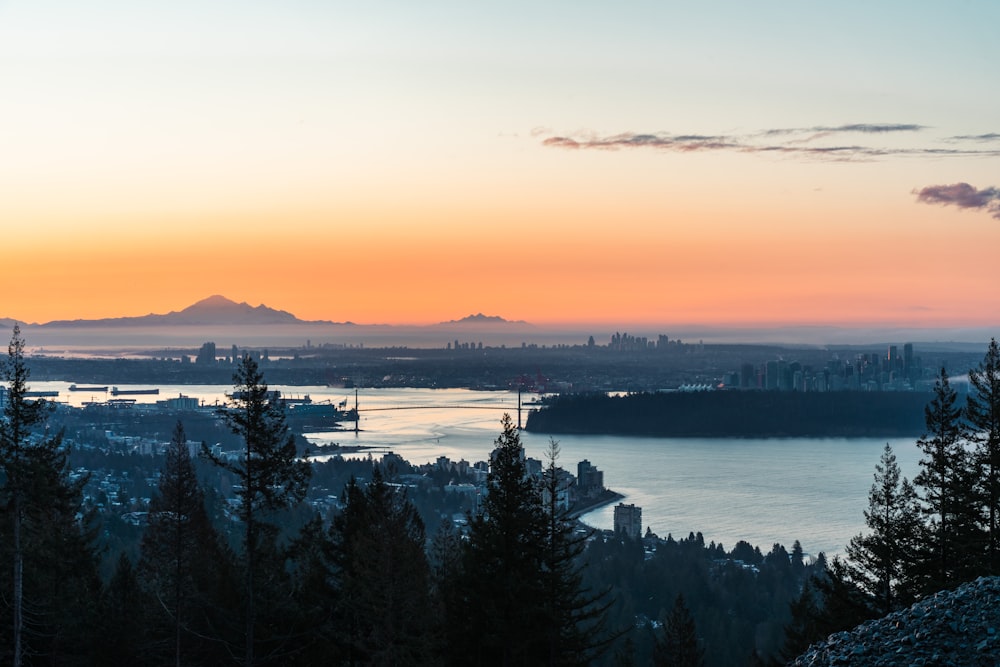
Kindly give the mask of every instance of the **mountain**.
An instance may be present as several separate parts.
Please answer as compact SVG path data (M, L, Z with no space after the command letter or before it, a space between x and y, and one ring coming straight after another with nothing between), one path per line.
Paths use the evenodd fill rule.
M219 295L213 295L194 304L180 311L175 311L165 314L150 314L142 316L98 319L99 320L62 320L49 322L39 326L53 328L76 327L122 327L212 325L246 325L307 324L312 322L301 320L286 311L273 309L263 305L254 307L244 302L238 303Z
M499 316L489 316L479 313L478 314L470 315L458 320L452 320L440 323L441 326L456 325L525 325L528 323L522 320L514 321L507 320Z

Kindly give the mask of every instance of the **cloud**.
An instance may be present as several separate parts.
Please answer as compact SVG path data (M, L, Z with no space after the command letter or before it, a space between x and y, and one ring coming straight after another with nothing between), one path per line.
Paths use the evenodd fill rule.
M951 205L964 209L986 210L996 219L1000 219L1000 188L992 187L978 189L967 183L961 182L956 184L946 185L932 185L913 191L917 196L917 201L921 203L947 205Z
M821 141L846 134L881 135L893 133L917 133L926 130L927 126L909 123L857 123L832 126L818 126L795 128L774 128L738 135L718 135L651 133L625 133L603 136L592 133L548 136L542 139L542 146L569 149L595 149L604 150L641 149L683 153L722 151L756 154L775 154L836 161L865 161L893 156L912 157L916 156L945 157L1000 157L1000 148L964 148L953 146L938 147L930 146L903 147L887 145L878 145L867 140L862 143L832 143ZM998 135L985 134L975 138L981 142Z
M993 141L1000 140L1000 133L985 133L978 135L961 135L950 137L949 140L956 141L988 142Z

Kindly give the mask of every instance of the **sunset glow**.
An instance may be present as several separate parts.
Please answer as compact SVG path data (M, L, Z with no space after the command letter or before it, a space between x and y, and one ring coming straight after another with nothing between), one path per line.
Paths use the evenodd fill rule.
M480 312L538 324L781 325L1000 327L1000 143L998 5L987 1L929 8L900 3L838 5L835 14L799 3L713 3L711 9L641 1L624 5L399 3L212 3L49 2L0 2L0 218L3 234L1 316L27 322L140 315L179 310L211 294L286 310L302 319L426 325Z

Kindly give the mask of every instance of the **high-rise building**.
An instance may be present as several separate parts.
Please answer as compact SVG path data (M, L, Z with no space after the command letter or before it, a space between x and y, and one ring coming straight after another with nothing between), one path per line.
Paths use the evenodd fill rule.
M583 495L599 492L603 489L603 472L589 462L589 460L584 459L578 463L577 486L579 492Z
M765 372L765 386L767 390L778 390L778 363L776 360L766 361Z
M621 533L633 538L638 538L642 536L642 521L641 516L642 512L641 508L631 504L619 503L614 510L614 529L616 533Z

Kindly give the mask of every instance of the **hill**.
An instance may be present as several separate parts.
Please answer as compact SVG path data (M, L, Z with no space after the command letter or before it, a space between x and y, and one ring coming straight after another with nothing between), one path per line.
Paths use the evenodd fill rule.
M944 665L958 667L1000 664L1000 634L995 630L1000 624L1000 607L995 603L1000 596L1000 578L990 577L963 585L952 591L942 591L920 601L909 608L863 624L851 631L836 633L823 642L812 646L801 656L789 664L795 667L819 665L840 665L858 667L874 667L882 665Z

